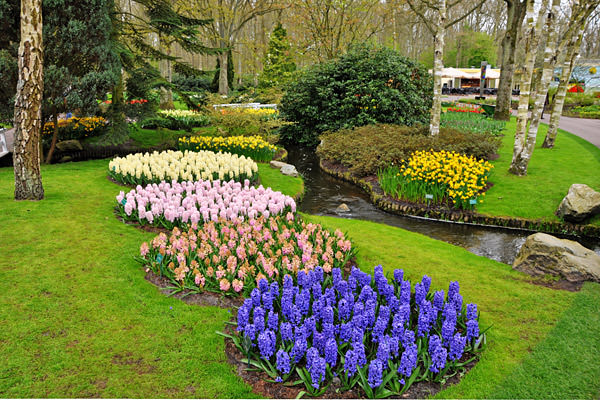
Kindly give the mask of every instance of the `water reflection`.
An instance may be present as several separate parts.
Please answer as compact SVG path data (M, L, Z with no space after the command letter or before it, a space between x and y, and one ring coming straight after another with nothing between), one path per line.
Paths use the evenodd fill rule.
M306 193L299 207L300 211L316 215L338 216L344 218L367 220L382 223L415 232L462 247L475 254L508 264L512 264L520 248L524 243L528 233L517 231L508 231L467 225L451 224L423 219L399 216L380 210L371 203L367 194L361 189L355 185L333 177L321 171L318 158L313 150L299 147L287 147L289 152L288 162L294 165L304 177ZM582 240L582 244L600 254L600 245L597 241L593 243ZM337 213L336 208L342 203L348 204L351 212L343 213Z

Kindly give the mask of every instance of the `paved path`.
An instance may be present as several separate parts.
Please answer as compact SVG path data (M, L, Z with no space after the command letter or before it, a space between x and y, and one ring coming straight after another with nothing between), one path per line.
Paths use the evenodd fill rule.
M559 123L559 128L574 134L584 139L600 148L600 119L594 119L574 118L562 116ZM549 113L546 113L541 121L549 124Z

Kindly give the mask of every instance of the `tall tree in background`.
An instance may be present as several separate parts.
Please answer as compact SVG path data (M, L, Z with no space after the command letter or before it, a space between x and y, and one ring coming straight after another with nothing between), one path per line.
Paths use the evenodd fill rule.
M259 79L259 84L263 87L281 86L286 83L296 69L296 65L291 54L291 47L287 37L287 32L279 22L271 34L268 51L265 55L263 71Z
M542 147L547 148L553 148L558 131L558 127L564 104L567 89L575 61L579 53L586 25L588 19L600 4L600 0L573 0L571 15L568 27L556 51L556 59L560 55L564 56L559 85L552 104L552 111L548 130L545 138Z
M347 50L352 44L368 41L382 28L376 23L372 23L373 17L379 4L378 0L290 0L290 20L302 27L304 34L298 45L302 52L319 62L335 58Z
M442 87L441 76L443 68L444 48L444 44L446 29L462 20L479 8L486 0L479 1L471 8L460 12L456 18L448 22L448 10L460 4L464 5L464 0L454 0L447 4L447 0L437 0L433 2L426 0L406 0L409 6L427 27L434 39L433 92L433 103L431 111L430 134L434 136L439 133L440 125Z
M227 57L228 61L227 68L227 79L228 87L231 88L234 82L235 73L233 60L231 48L227 52ZM219 84L221 75L220 68L221 70L220 59L221 58L217 57L216 64L215 73L214 73L210 88L213 93L219 93Z
M485 32L475 32L471 27L467 26L462 30L454 35L454 40L447 45L445 51L444 64L455 66L456 68L465 67L479 67L482 61L486 61L491 65L496 65L497 47L493 37Z
M152 39L157 39L159 34L170 44L176 43L184 50L191 54L215 54L215 50L203 45L198 31L199 27L206 25L210 21L188 17L186 10L178 11L174 10L172 2L165 0L139 0L127 2L120 0L115 2L113 11L111 15L113 28L111 32L111 41L122 65L125 70L133 70L141 67L150 70L156 70L154 65L156 61L167 60L173 64L176 71L195 73L194 69L177 57L166 53L159 43L155 43ZM104 143L121 144L128 136L128 132L124 112L124 82L122 74L112 89L112 101L110 113L112 128L103 139ZM190 107L196 106L183 93L179 93ZM171 83L163 77L162 85L171 89Z
M512 84L515 68L515 59L519 37L526 9L529 2L533 2L535 0L505 0L507 13L507 18L506 31L502 39L501 46L502 51L500 61L501 65L501 69L496 102L496 108L494 114L494 119L507 121L510 119L512 94Z
M21 10L20 14L21 28L21 36L18 54L18 81L14 115L15 139L13 158L15 181L15 200L41 200L44 196L40 167L40 151L39 151L41 127L43 89L42 18L42 0L21 0Z
M509 170L513 174L522 176L527 174L527 168L535 146L537 131L537 125L528 128L529 117L528 117L534 65L537 51L540 41L547 41L541 36L545 34L550 36L547 45L554 47L552 43L554 35L552 27L555 22L558 12L559 0L553 0L553 5L547 16L548 0L542 0L536 19L533 1L528 3L525 18L526 23L525 40L525 60L521 68L522 70L517 121L512 161ZM539 124L539 116L541 109L534 109L532 113L533 120L537 119ZM547 88L541 87L538 95L543 93L542 106ZM546 30L542 29L547 18L550 25ZM553 55L554 49L546 49L546 54Z
M241 32L247 23L258 17L283 8L276 0L263 0L259 1L247 0L192 0L188 12L210 21L203 28L212 46L219 49L218 57L220 69L218 94L227 95L230 89L228 81L229 50L233 48L239 40Z

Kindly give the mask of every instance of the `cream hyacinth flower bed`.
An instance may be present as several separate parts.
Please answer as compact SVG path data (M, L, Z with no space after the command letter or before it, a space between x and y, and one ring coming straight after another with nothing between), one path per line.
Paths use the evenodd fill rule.
M228 153L216 153L209 151L192 152L188 151L170 151L131 154L125 157L116 157L109 164L109 175L117 181L127 184L142 185L164 181L175 181L226 180L242 181L246 179L253 181L257 178L258 168L257 164L249 158Z

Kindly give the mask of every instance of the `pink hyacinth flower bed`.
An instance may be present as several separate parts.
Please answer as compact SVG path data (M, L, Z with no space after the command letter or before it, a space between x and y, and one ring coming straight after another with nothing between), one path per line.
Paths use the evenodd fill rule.
M215 181L179 182L150 184L145 187L139 186L125 194L122 190L116 198L118 214L126 221L134 221L144 225L148 224L168 228L179 227L186 228L191 224L202 224L209 221L243 219L254 219L262 216L266 217L280 215L289 212L296 213L296 204L294 199L270 188L250 186L249 180L245 180L243 184L239 182L213 180Z
M168 278L178 290L186 289L195 292L208 291L226 295L248 295L262 279L281 284L285 275L291 275L296 282L298 272L302 270L307 272L319 267L325 274L330 274L333 268L343 268L355 253L351 243L340 230L332 232L317 224L303 222L300 217L288 212L285 216L267 217L262 216L256 219L241 219L210 221L199 227L191 225L188 230L173 229L170 235L161 233L148 243L144 242L140 247L141 261L144 266L158 275Z

